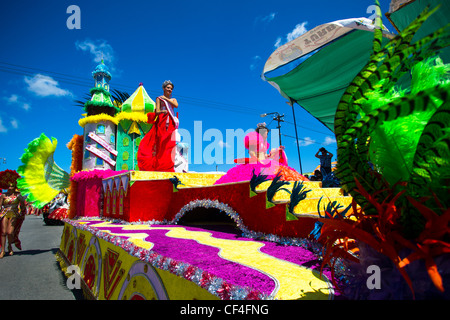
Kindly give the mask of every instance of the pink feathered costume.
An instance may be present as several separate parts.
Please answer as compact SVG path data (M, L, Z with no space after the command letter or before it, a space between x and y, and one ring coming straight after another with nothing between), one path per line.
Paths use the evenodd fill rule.
M275 150L276 154L271 154L270 157L258 157L254 155L264 153L265 156L271 145L257 132L251 132L245 136L244 141L245 148L249 150L250 158L245 158L235 159L235 163L239 164L232 168L223 176L214 183L219 184L250 180L254 172L256 175L260 174L267 175L269 179L273 179L279 172L281 175L281 180L290 181L308 181L308 179L287 165L287 159L284 150Z

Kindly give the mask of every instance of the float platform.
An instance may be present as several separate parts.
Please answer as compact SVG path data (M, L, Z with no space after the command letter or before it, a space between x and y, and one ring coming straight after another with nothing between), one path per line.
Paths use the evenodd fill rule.
M332 299L337 295L330 280L329 270L319 273L321 261L315 253L320 252L320 244L306 239L316 225L319 209L331 203L339 203L343 208L351 203L351 197L344 196L339 188L321 188L320 182L304 182L304 186L311 190L306 198L289 211L290 193L280 189L269 202L267 198L267 191L272 182L267 180L252 190L249 181L214 185L220 174L144 172L130 171L110 175L102 178L92 176L78 183L76 208L77 216L73 219L66 219L58 257L63 270L72 265L78 265L85 295L93 299L174 299L178 300L195 299L203 300L212 299L233 300L270 299L290 300L295 299ZM284 188L292 190L292 182Z
M300 246L287 246L267 241L257 241L229 233L188 226L164 225L139 225L115 223L98 220L66 220L58 258L64 271L71 265L79 266L85 296L94 299L118 300L122 299L219 300L249 300L272 299L284 300L301 299L328 300L334 298L335 294L326 269L320 276L320 263L312 252Z

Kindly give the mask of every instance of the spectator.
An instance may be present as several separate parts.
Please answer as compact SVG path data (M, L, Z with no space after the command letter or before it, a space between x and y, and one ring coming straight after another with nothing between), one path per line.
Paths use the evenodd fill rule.
M315 170L313 175L310 177L310 181L322 181L322 175L320 171L319 170Z
M316 152L315 157L320 159L320 170L322 174L322 176L325 176L331 173L331 160L333 156L333 154L329 152L323 147L321 147L317 153Z

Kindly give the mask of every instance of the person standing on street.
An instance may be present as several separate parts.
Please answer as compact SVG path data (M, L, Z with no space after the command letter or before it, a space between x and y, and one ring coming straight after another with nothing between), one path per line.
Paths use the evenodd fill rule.
M21 246L18 235L26 210L25 198L20 193L15 184L10 183L8 191L0 196L0 224L1 244L0 259L4 257L6 244L6 238L8 238L8 249L9 255L13 255L12 244L14 243L16 247L20 250Z

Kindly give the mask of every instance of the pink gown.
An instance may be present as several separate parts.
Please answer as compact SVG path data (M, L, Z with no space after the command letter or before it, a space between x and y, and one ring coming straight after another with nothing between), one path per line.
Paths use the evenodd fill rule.
M215 184L219 184L251 180L253 173L257 175L259 174L267 175L269 179L273 179L279 172L281 175L281 180L288 181L309 181L308 179L296 171L295 169L288 167L287 158L284 150L278 150L279 153L269 158L260 157L260 159L254 157L235 159L236 166L232 168L223 176L216 181ZM268 142L257 132L250 132L244 139L245 148L258 154L262 153L266 154L270 146Z

